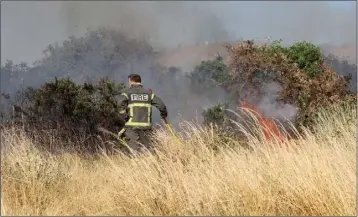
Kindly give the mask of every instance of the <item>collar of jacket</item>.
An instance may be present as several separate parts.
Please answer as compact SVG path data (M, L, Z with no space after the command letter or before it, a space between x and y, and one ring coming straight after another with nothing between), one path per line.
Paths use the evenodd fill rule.
M138 86L142 87L143 85L141 83L138 83L134 84L130 87L138 87Z

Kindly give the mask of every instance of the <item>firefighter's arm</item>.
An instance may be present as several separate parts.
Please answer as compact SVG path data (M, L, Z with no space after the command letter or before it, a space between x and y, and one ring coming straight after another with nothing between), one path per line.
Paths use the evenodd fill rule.
M161 117L163 118L167 118L167 108L166 106L160 97L156 96L153 92L151 96L152 101L152 105L156 107L160 112Z
M126 116L126 114L127 116L126 111L128 100L128 95L124 92L119 96L117 98L117 102L119 110L119 116L125 123L127 118Z

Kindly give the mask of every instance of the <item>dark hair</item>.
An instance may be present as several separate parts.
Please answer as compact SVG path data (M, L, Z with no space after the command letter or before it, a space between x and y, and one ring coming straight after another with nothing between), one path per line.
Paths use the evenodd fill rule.
M131 74L127 77L132 81L137 83L141 83L141 79L140 75L136 74Z

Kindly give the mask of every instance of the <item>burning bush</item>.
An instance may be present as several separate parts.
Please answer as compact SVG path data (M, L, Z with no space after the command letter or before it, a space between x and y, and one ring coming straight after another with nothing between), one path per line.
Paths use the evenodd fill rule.
M263 86L268 83L275 83L281 87L277 94L277 102L293 105L298 109L294 122L298 126L302 125L309 126L317 110L328 105L345 103L356 102L356 96L349 91L349 82L350 76L344 76L338 75L330 68L325 65L325 59L319 48L307 42L299 42L287 47L282 46L278 40L270 45L255 45L253 41L244 41L232 46L227 46L229 53L228 67L229 77L222 85L234 96L231 100L238 105L243 101L252 105L257 105L262 101L267 91ZM210 113L205 114L211 114L214 110Z
M339 76L330 68L325 66L323 56L318 48L307 42L300 42L288 47L282 47L278 41L270 45L257 46L251 41L245 41L229 48L230 56L229 61L230 81L232 86L245 82L247 86L256 92L258 99L261 94L256 91L261 89L259 87L264 82L277 82L282 88L278 93L280 101L298 106L298 111L296 119L296 124L301 125L309 125L311 120L318 108L338 103L351 102L356 102L356 96L348 91L349 77ZM259 80L255 74L262 73ZM242 97L239 92L237 96Z

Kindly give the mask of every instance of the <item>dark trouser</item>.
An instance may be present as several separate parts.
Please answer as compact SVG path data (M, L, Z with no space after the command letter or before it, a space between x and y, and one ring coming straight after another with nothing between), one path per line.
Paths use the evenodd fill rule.
M130 148L135 152L140 151L145 148L150 149L151 143L149 136L150 136L152 130L151 129L147 129L145 130L139 129L127 128L124 133L128 140L129 140L127 143Z

